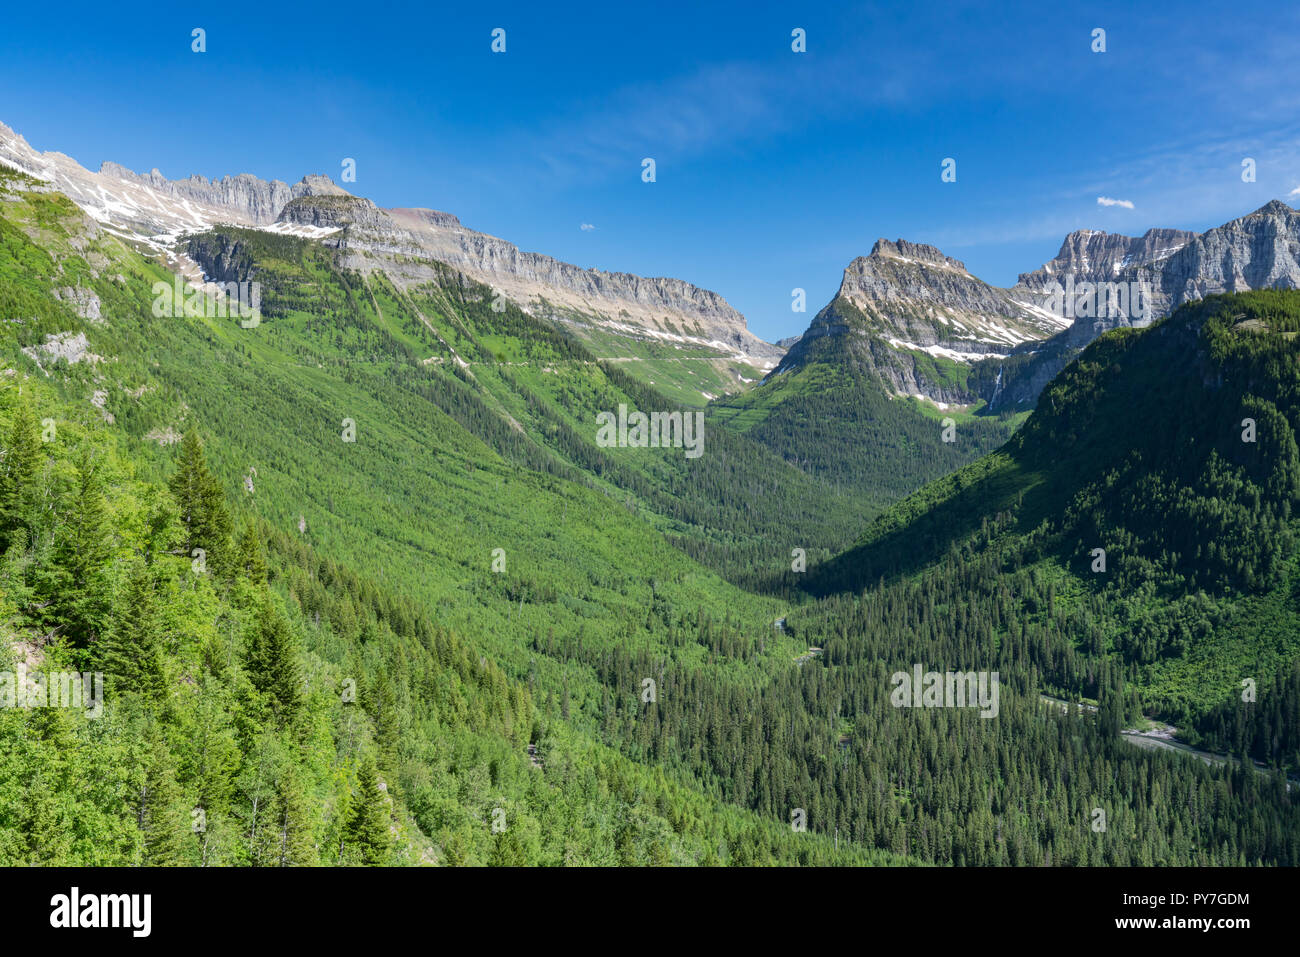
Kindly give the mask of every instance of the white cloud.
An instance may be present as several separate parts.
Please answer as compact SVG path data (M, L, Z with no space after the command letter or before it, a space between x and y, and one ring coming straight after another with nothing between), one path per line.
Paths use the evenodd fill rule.
M1134 209L1134 202L1127 200L1115 199L1103 196L1097 197L1097 204L1106 207L1117 206L1128 209Z
M1298 186L1291 190L1288 194L1288 196L1296 196L1300 195L1300 186Z
M593 224L587 223L583 223L580 227L582 231L591 231L596 228Z

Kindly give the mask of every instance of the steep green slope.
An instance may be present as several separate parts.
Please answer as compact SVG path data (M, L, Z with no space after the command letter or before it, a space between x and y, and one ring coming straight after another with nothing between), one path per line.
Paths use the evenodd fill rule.
M1147 708L1183 724L1231 697L1246 677L1263 684L1300 656L1294 507L1300 494L1300 466L1295 437L1300 421L1300 295L1268 291L1204 300L1187 306L1147 331L1125 330L1102 336L1048 386L1030 420L1002 450L906 498L874 523L859 544L810 576L810 588L822 594L919 576L923 580L981 568L982 582L967 599L970 605L1006 593L1043 628L1060 631L1068 640L1040 662L1057 688L1096 695L1095 661L1116 658Z
M425 864L869 863L886 857L844 848L732 809L629 761L537 707L530 692L408 600L236 510L233 519L195 441L187 438L169 488L142 479L123 431L36 379L9 375L1 388L0 544L0 672L40 676L23 705L0 708L0 860L5 864L190 865ZM49 707L36 690L70 671L105 674L99 708Z
M618 334L595 325L583 325L576 328L576 333L592 356L620 367L626 374L681 406L702 407L715 397L741 393L764 376L760 369L721 350L701 345L689 345L648 340ZM695 330L669 330L686 334Z
M516 863L660 863L866 862L889 858L791 831L787 823L723 806L689 777L639 766L597 741L597 718L615 714L611 688L638 703L643 668L598 684L590 663L615 647L653 656L661 696L672 695L676 670L713 671L724 685L762 683L783 642L765 635L777 608L741 594L691 562L600 490L508 463L473 432L497 439L505 454L551 464L539 447L502 440L517 433L444 378L437 403L389 382L403 329L348 322L347 302L365 287L319 283L317 324L294 337L290 310L247 330L231 319L151 315L151 284L172 277L110 235L96 232L62 196L26 194L0 219L0 276L10 314L0 422L4 465L3 654L42 670L103 669L110 680L103 719L68 709L4 710L0 828L6 861L40 863ZM207 432L215 480L161 487L177 471L174 435L194 425ZM50 294L63 283L97 297L99 317L82 319ZM332 364L304 362L304 340L316 334L344 341ZM531 649L559 628L572 648L554 659ZM346 348L375 348L372 375L357 376ZM214 519L237 488L233 540ZM284 352L251 335L279 324ZM355 442L342 440L343 414L358 422ZM191 485L204 490L190 507L175 498ZM505 549L505 571L492 571L496 547ZM194 809L202 809L203 830L190 831ZM493 830L498 807L507 830Z
M159 860L130 789L152 773L174 822L205 794L223 839L210 841L216 861L279 861L252 819L269 806L283 823L308 807L309 842L323 861L374 861L387 822L393 860L572 862L1300 863L1296 813L1279 781L1127 749L1114 733L1136 705L1128 666L1074 648L1081 609L1069 620L990 560L971 562L917 537L912 573L861 594L838 593L801 609L745 592L723 578L778 586L803 535L843 540L861 525L863 490L826 496L827 483L743 435L707 429L704 453L596 446L594 416L620 402L651 411L673 406L572 340L510 308L496 313L484 288L430 263L427 283L400 287L353 252L284 237L224 230L190 244L195 258L262 285L263 319L152 315L152 283L173 281L164 259L95 230L61 197L16 190L0 208L0 288L18 287L23 305L4 326L3 463L32 459L18 409L57 425L40 482L7 479L5 533L28 527L27 545L8 546L0 594L14 652L131 671L148 692L97 722L61 712L4 713L8 775L0 784L2 838L13 860ZM997 721L964 710L906 711L889 705L890 673L915 664L1001 670L1005 683ZM191 527L221 530L214 501L225 501L236 535L208 551L210 577L194 580ZM1096 692L1102 712L1066 720L1038 708L1039 691ZM82 451L105 464L105 523L80 519L87 481ZM216 481L167 485L195 448L173 441L196 428ZM156 616L165 621L162 674L132 650ZM53 713L73 736L32 748ZM76 801L59 803L51 779L87 781ZM149 606L149 594L166 595L159 616L102 611ZM342 701L344 679L356 675L359 709ZM1109 837L1090 827L1095 807L1111 816ZM150 588L137 583L137 568L153 566ZM107 548L88 528L111 528ZM294 662L308 681L295 695ZM790 829L804 811L810 833ZM500 807L508 829L492 831Z
M929 481L949 473L1002 445L1024 417L984 417L959 409L942 409L925 400L890 395L880 380L841 356L828 352L819 359L771 378L746 394L712 403L709 420L744 434L802 470L841 491L851 494L864 506L857 519L870 518ZM952 419L951 441L945 441L945 419Z
M597 488L664 533L673 544L737 584L756 590L789 590L790 549L801 547L816 561L847 545L852 523L866 505L860 495L834 487L780 459L760 443L706 424L699 456L687 455L685 449L603 448L597 444L597 414L616 413L621 405L646 412L693 412L627 374L622 363L600 362L582 343L508 305L495 311L490 291L441 264L428 262L429 281L399 289L382 271L356 272L334 251L314 243L242 230L225 230L193 239L189 247L208 273L230 281L254 279L262 284L264 324L248 331L231 322L217 325L203 342L167 342L171 366L213 368L210 345L250 356L246 362L220 359L222 375L286 375L288 389L301 388L299 367L320 366L317 375L329 380L340 375L410 423L427 406L440 410L509 463ZM348 411L333 401L335 422L379 412L376 406ZM386 425L366 424L370 438L386 442ZM292 404L319 406L324 397L303 397ZM276 356L289 357L295 366L282 372ZM408 449L394 458L414 462L418 454ZM276 431L275 423L259 421L258 430Z

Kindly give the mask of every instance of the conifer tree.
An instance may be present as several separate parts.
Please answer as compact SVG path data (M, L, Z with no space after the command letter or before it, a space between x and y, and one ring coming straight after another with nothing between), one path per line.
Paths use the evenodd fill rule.
M400 731L397 698L393 683L386 670L380 674L374 694L367 696L369 701L373 702L372 716L374 720L376 743L383 757L389 761L395 756Z
M238 536L235 551L236 573L245 575L253 584L264 584L267 579L267 567L262 545L255 520L250 515L247 519Z
M493 845L488 857L488 866L499 867L512 867L527 866L528 862L526 853L513 831L508 828L493 835Z
M343 834L343 844L356 850L362 862L368 865L379 865L387 862L391 846L391 840L386 797L380 788L378 774L373 757L365 755L357 772L357 786L352 798Z
M114 693L136 692L155 699L161 699L166 694L166 677L157 604L156 583L152 571L146 565L135 568L112 627L106 631L99 657L101 667L109 679L110 690Z
M67 635L74 645L87 648L101 634L109 619L111 600L107 578L107 564L111 554L111 534L99 465L84 451L78 466L76 483L67 506L67 519L56 531L55 543L48 565L39 575L38 589L48 602L46 616L58 632Z
M0 463L0 549L6 548L15 541L19 532L34 526L39 506L40 436L36 419L28 402L19 400Z
M153 730L149 736L149 752L144 783L139 796L138 823L143 836L144 852L143 863L149 866L178 866L187 863L183 845L190 827L181 802L180 789L176 781L174 761L161 734Z
M247 659L247 666L250 679L256 689L271 698L273 709L282 717L289 718L296 712L301 701L301 676L297 655L297 644L288 622L275 606L268 592L264 591L250 637Z
M318 856L312 838L312 823L308 798L302 786L300 776L293 764L288 764L278 783L276 797L276 826L277 852L276 863L280 866L310 866L318 863Z
M13 849L7 856L10 862L34 865L64 864L68 862L76 835L75 821L70 818L68 802L60 784L71 779L75 780L78 752L73 718L69 709L57 708L33 709L25 727L26 739L20 752L23 763L16 771L23 783L24 800L16 807L17 817L15 830L21 839L21 846Z
M183 439L177 469L170 482L170 486L179 506L186 556L192 555L195 549L202 549L206 554L206 563L215 573L224 574L231 530L231 521L220 482L208 467L202 443L195 431L190 430Z

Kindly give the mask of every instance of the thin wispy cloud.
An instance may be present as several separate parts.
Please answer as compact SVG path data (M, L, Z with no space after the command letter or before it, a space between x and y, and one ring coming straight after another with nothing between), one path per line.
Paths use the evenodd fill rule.
M789 63L777 71L767 62L735 61L708 65L693 72L654 83L633 84L610 91L596 103L582 102L577 108L531 130L520 131L521 153L541 159L540 171L550 178L590 181L594 175L610 175L626 169L630 159L639 164L643 157L684 159L707 154L733 151L826 119L877 107L917 106L940 95L951 82L936 66L927 72L920 66L929 56L915 55L911 61L865 62L857 51L821 54L814 61L792 54Z
M591 231L596 229L595 225L588 223L584 223L579 227L583 231Z
M1293 188L1296 155L1300 155L1300 123L1263 132L1214 136L1198 134L1135 154L1106 171L1106 177L1080 182L1049 175L1001 203L991 196L984 221L962 225L935 224L931 231L919 224L916 232L947 251L950 246L968 257L978 247L1029 242L1057 243L1068 232L1082 228L1115 230L1110 217L1120 211L1104 212L1100 199L1112 198L1119 190L1138 190L1144 199L1139 220L1128 219L1127 231L1140 232L1155 226L1196 229L1212 228L1260 207L1273 197L1300 197L1300 186ZM1240 162L1247 155L1257 160L1259 182L1242 182Z
M1116 206L1131 210L1135 208L1133 202L1129 200L1116 199L1100 195L1097 199L1097 204L1104 207L1112 207Z

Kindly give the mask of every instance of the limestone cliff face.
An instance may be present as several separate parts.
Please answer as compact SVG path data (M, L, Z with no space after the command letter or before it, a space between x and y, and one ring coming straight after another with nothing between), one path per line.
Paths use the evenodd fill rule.
M994 409L1034 403L1043 386L1092 340L1113 328L1146 324L1168 314L1184 303L1213 294L1267 288L1300 288L1300 213L1276 199L1252 213L1201 234L1171 230L1151 230L1139 239L1086 231L1070 235L1057 258L1035 272L1021 275L1017 288L1040 295L1052 281L1106 281L1139 285L1151 295L1149 313L1143 320L1122 316L1078 317L1069 328L1046 342L1019 347L994 372L989 362L972 377L980 394Z
M1043 340L1066 326L1069 322L1035 305L1030 296L992 286L972 275L963 263L928 245L879 239L868 256L856 259L846 268L838 294L815 318L775 371L781 373L818 359L834 361L838 350L847 361L880 377L888 390L896 394L919 395L944 403L971 401L955 377L936 375L935 359L967 364L987 356L1003 356L1019 344Z
M156 168L147 175L137 174L113 162L105 162L100 169L100 175L143 186L173 199L219 210L237 221L257 225L272 224L291 200L304 196L321 195L348 195L327 177L319 175L306 176L292 187L278 180L266 181L250 174L241 174L212 181L196 175L180 180L167 180Z
M1265 288L1300 288L1300 213L1279 200L1273 200L1258 210L1198 236L1165 260L1151 266L1129 271L1135 278L1149 278L1155 291L1157 313L1164 315L1185 302L1214 294Z
M141 175L109 161L102 164L98 172L91 172L66 155L55 152L38 152L10 128L0 123L0 162L33 176L66 195L96 221L156 246L171 243L182 233L201 231L216 225L264 226L274 223L285 205L300 196L343 194L326 176L310 176L291 186L279 181L268 181L246 174L211 181L198 175L181 180L167 180L157 169Z
M716 293L676 278L644 277L628 273L586 269L537 253L525 252L505 240L466 228L451 214L424 209L390 209L392 221L417 237L417 241L432 257L448 263L496 289L531 312L579 327L588 326L678 344L711 344L747 358L764 368L770 368L783 353L782 349L750 334L743 316Z
M222 225L252 227L319 240L340 248L357 269L383 268L398 281L426 281L435 272L429 261L444 262L485 283L532 314L564 323L580 333L601 331L624 337L690 346L710 346L720 355L741 358L766 370L785 352L751 334L742 315L717 294L679 279L586 269L540 254L525 252L505 240L466 228L453 214L424 209L381 209L365 198L353 196L324 176L307 176L294 185L244 174L212 180L199 176L170 181L157 170L141 175L110 161L93 173L63 154L37 152L19 135L0 123L0 161L45 181L65 194L99 223L133 236L156 249L172 251L183 237ZM214 250L201 244L193 248L206 255Z
M1020 276L1015 289L1038 293L1053 282L1063 283L1066 276L1073 276L1076 282L1116 281L1122 272L1166 259L1198 237L1194 232L1170 229L1150 229L1142 237L1131 237L1094 230L1078 230L1066 236L1056 257L1038 269Z
M465 228L453 214L427 209L380 209L367 200L349 196L311 195L294 199L282 210L277 224L332 231L326 242L342 249L353 258L351 264L364 269L368 260L382 262L387 273L410 282L426 282L432 275L425 262L436 259L489 286L533 314L558 321L580 330L602 329L621 335L687 345L709 345L769 369L785 351L750 334L743 316L716 293L677 279L586 269L541 254L526 252L502 239Z

